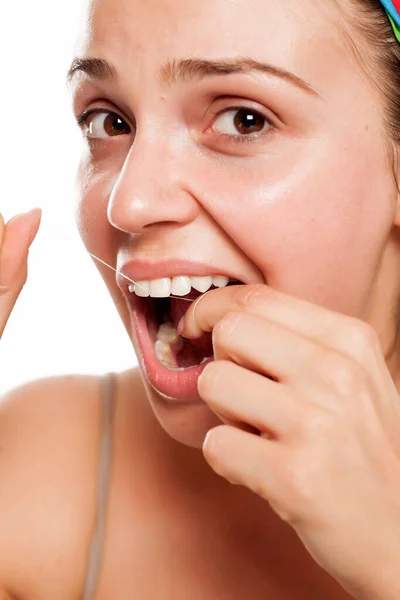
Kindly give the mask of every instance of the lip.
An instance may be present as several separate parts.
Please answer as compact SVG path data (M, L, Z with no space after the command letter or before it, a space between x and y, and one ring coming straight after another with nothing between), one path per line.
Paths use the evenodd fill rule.
M117 278L117 284L122 291L129 297L130 295L127 289L130 283L134 282L147 281L184 275L189 276L200 276L223 275L247 284L260 282L253 277L253 282L243 273L237 273L230 272L225 268L216 266L208 265L204 263L187 261L182 259L166 259L155 262L136 260L125 263L118 271Z
M260 279L254 275L250 277L241 271L235 272L213 265L179 259L167 259L156 262L136 259L125 263L118 269L117 278L117 284L127 299L131 315L132 333L137 342L138 348L138 359L142 369L150 385L154 390L170 400L201 401L197 388L197 380L208 363L214 361L213 357L202 365L196 366L180 371L173 371L163 366L158 360L155 353L154 344L147 326L146 305L148 299L138 297L128 290L130 283L164 278L168 277L172 278L180 275L197 276L223 275L246 284L259 283Z
M192 401L201 401L197 388L197 381L200 375L208 363L214 361L213 357L202 365L196 366L180 371L173 371L163 366L158 360L155 353L154 344L147 326L146 307L147 299L140 298L130 293L129 304L131 312L131 320L139 351L138 353L138 359L149 383L154 390L164 396L164 398L173 401L179 400Z

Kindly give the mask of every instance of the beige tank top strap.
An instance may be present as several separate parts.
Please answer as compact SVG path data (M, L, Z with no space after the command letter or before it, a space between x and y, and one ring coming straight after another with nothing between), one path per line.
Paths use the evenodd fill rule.
M116 382L115 374L109 373L105 377L102 383L102 394L103 426L99 460L97 510L96 527L92 538L90 550L87 574L82 600L94 600L95 595L100 573L104 541L107 503L109 493L110 473L112 450L112 428Z

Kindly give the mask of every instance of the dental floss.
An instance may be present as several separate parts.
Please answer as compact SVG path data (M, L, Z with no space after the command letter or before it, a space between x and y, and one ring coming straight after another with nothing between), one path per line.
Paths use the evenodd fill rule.
M131 279L98 257L92 253L88 252L89 255L121 276L126 279L130 282L136 285L143 290L143 287L135 281ZM191 303L195 300L177 296L171 295L168 297L172 298L185 301ZM49 230L51 230L58 235L61 233L56 227L50 226ZM2 290L3 291L0 286L0 294ZM61 235L65 235L63 231Z
M144 289L140 284L131 279L119 271L114 268L98 257L93 254L89 252L88 253L89 255L95 259L111 269L115 272L123 277L132 283L138 286L139 288ZM170 295L169 297L181 300L192 303L194 301L191 299L187 299L187 298Z

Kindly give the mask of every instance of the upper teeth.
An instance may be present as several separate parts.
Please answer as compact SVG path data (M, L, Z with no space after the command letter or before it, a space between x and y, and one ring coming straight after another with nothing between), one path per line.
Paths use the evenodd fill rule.
M206 292L213 285L220 288L227 286L230 280L229 277L221 275L200 277L195 276L191 277L187 276L177 276L172 278L165 278L149 281L139 281L134 284L129 285L129 292L134 293L138 296L143 297L163 298L171 295L178 296L184 296L190 293L191 287L202 293Z

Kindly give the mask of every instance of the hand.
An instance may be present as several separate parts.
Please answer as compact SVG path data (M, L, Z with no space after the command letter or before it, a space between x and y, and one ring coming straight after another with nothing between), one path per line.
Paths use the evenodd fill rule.
M40 223L41 213L41 209L35 209L28 213L15 216L5 225L2 215L0 213L0 338L2 337L4 330L17 299L27 279L27 261L29 248L33 241L37 233Z
M356 598L387 600L400 598L398 571L400 563L400 406L399 397L385 362L377 335L366 323L286 295L262 284L230 287L209 292L191 305L182 322L182 334L190 340L212 330L215 361L206 366L198 382L199 395L225 424L210 430L202 447L205 458L215 472L233 483L245 486L268 501L279 517L292 526L313 558Z

